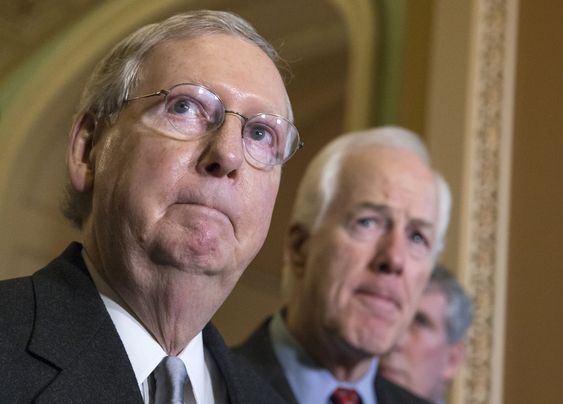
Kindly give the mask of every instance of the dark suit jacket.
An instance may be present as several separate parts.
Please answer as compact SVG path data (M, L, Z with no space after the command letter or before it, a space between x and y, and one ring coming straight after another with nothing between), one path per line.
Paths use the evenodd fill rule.
M133 370L119 336L107 311L90 277L80 254L81 245L73 242L63 253L44 268L31 276L0 282L0 403L135 403L140 404L142 400ZM240 363L228 350L216 329L210 323L203 331L204 344L214 358L226 384L228 396L231 403L282 403L280 397L249 368Z
M294 404L298 404L287 379L275 353L269 333L269 324L272 318L269 318L242 344L234 349L235 352L250 362L256 368L257 372L273 386L288 403ZM426 401L414 395L388 380L378 375L374 382L374 386L377 397L378 404L431 404Z

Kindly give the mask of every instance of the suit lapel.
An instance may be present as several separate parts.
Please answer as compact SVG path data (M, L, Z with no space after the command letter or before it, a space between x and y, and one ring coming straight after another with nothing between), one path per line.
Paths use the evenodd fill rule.
M263 380L247 362L231 352L225 344L221 336L212 324L208 324L203 331L204 344L213 357L226 385L228 398L228 402L232 404L275 404L283 402L287 404L271 386Z
M298 404L286 377L283 369L276 356L270 336L269 331L270 317L262 323L259 327L248 339L245 343L234 350L244 356L258 369L261 376L274 387L274 389L290 404Z
M142 402L133 371L122 343L80 256L81 246L73 242L62 255L32 277L36 303L36 312L34 326L28 347L29 352L59 370L58 374L36 400L40 403L64 401L73 402L109 402L138 403Z

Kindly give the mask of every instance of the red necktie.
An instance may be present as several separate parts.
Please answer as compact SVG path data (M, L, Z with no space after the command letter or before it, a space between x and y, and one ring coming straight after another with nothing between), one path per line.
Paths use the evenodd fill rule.
M360 397L355 390L342 388L337 388L333 393L330 398L332 404L361 404L362 402Z

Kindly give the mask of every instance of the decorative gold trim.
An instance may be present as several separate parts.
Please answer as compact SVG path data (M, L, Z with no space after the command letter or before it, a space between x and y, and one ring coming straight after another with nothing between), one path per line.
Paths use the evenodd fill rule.
M512 98L514 83L514 55L516 31L517 0L476 0L475 5L473 32L473 49L469 95L469 118L467 136L467 148L466 183L464 195L463 230L465 236L460 255L460 262L465 283L473 293L475 306L475 316L467 346L467 361L454 402L459 403L483 404L502 403L504 363L504 337L507 271L506 267L510 186L512 123Z

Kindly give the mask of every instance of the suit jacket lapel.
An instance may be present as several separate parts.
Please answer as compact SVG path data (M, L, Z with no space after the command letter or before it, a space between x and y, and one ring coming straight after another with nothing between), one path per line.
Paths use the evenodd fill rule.
M208 324L203 331L203 338L206 347L213 357L225 382L227 390L228 401L233 404L261 404L265 403L270 404L285 403L276 391L272 389L271 385L265 382L246 361L235 355L228 349L219 333L212 324Z
M246 357L258 370L259 374L274 387L277 392L290 404L298 404L286 377L283 368L279 362L275 353L269 332L270 317L262 323L259 327L248 339L244 344L236 348L235 351Z
M36 309L34 326L28 347L29 352L59 370L58 374L39 396L37 402L55 402L59 401L78 402L86 401L103 402L141 403L142 400L133 371L122 343L80 256L81 246L73 242L62 255L32 277L36 303Z

